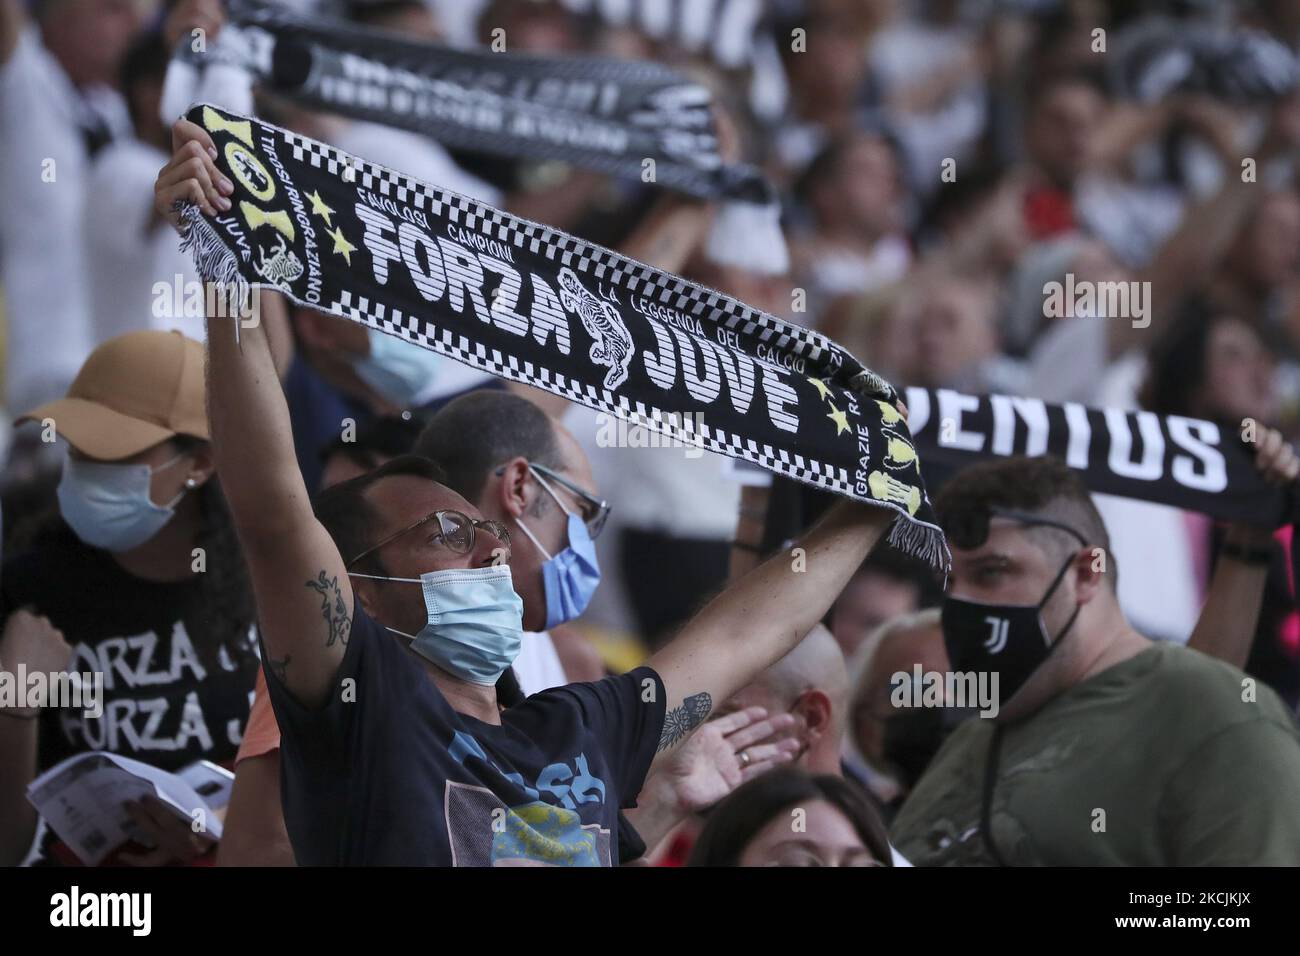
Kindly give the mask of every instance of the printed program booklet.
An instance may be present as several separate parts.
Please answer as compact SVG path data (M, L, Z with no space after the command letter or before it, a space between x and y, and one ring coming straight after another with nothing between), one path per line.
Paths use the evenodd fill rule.
M136 760L105 752L91 751L64 760L34 780L27 789L28 799L55 834L88 866L97 865L129 840L148 845L148 840L129 815L124 804L151 794L191 826L200 825L209 836L220 841L224 811L229 798L234 774L204 759L171 774Z

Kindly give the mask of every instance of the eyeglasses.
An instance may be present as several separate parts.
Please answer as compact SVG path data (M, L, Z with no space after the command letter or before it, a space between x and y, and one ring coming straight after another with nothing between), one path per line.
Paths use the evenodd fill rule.
M506 547L510 548L510 535L505 526L499 522L489 519L474 519L456 510L438 510L410 525L384 538L348 561L346 567L350 568L358 561L389 543L433 521L437 521L439 526L438 538L445 547L458 554L469 554L475 549L477 529L482 529L493 536Z
M973 550L983 545L988 539L991 519L998 518L1014 521L1023 525L1049 527L1064 531L1079 541L1082 546L1087 546L1088 541L1080 532L1067 524L1037 515L1007 509L992 508L967 511L951 517L946 516L942 522L943 531L951 544L962 550Z
M578 499L582 519L587 528L589 536L594 540L600 535L613 507L606 501L592 494L549 467L529 462L528 467L546 479L554 482L567 490ZM496 476L504 475L505 465L495 471Z
M580 502L581 517L592 540L597 539L605 524L613 507L605 500L597 497L548 467L530 462L530 467L546 478L559 484L578 498Z

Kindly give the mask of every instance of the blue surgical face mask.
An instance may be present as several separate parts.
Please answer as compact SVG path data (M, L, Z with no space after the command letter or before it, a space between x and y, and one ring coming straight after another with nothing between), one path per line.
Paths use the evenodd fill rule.
M600 581L600 571L595 547L585 524L577 514L569 512L549 485L537 472L533 470L533 475L567 515L568 546L556 555L551 556L521 519L516 522L547 560L542 566L547 611L545 628L549 629L578 617L585 611Z
M57 493L61 515L80 540L91 546L114 552L127 551L147 541L160 531L174 515L174 507L184 494L184 489L166 506L155 504L150 497L151 478L154 473L167 469L185 456L180 454L153 470L148 465L90 461L67 455Z
M368 356L353 358L353 369L364 382L389 401L402 408L410 408L431 383L442 360L438 353L391 335L367 328L370 352Z
M412 640L412 650L452 675L468 682L486 686L493 685L519 654L522 642L522 601L514 590L509 565L427 572L419 578L398 578L352 573L353 577L422 584L428 622L416 636L391 628L387 629Z

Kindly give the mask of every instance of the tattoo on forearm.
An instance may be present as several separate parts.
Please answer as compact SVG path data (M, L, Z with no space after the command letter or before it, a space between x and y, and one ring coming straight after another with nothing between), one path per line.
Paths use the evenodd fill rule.
M268 656L266 664L275 678L282 684L286 683L287 671L287 667L291 659L291 655L286 655L283 659L277 660Z
M330 579L323 569L316 580L308 580L305 585L320 593L322 600L321 611L330 631L325 645L329 647L340 641L346 647L350 632L350 614L339 587L337 577Z
M665 715L663 729L657 750L662 751L680 742L707 718L712 708L712 699L710 693L702 692L684 699L681 706L671 709Z

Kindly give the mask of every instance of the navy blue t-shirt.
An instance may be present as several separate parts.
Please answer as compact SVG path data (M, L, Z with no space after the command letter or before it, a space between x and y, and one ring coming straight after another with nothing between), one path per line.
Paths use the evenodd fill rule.
M618 860L618 809L633 807L661 736L665 708L663 683L653 669L643 666L624 675L548 689L503 712L500 727L454 711L429 677L420 659L355 605L350 641L328 702L317 711L304 707L267 671L267 687L281 732L282 798L286 827L299 865L614 865Z

